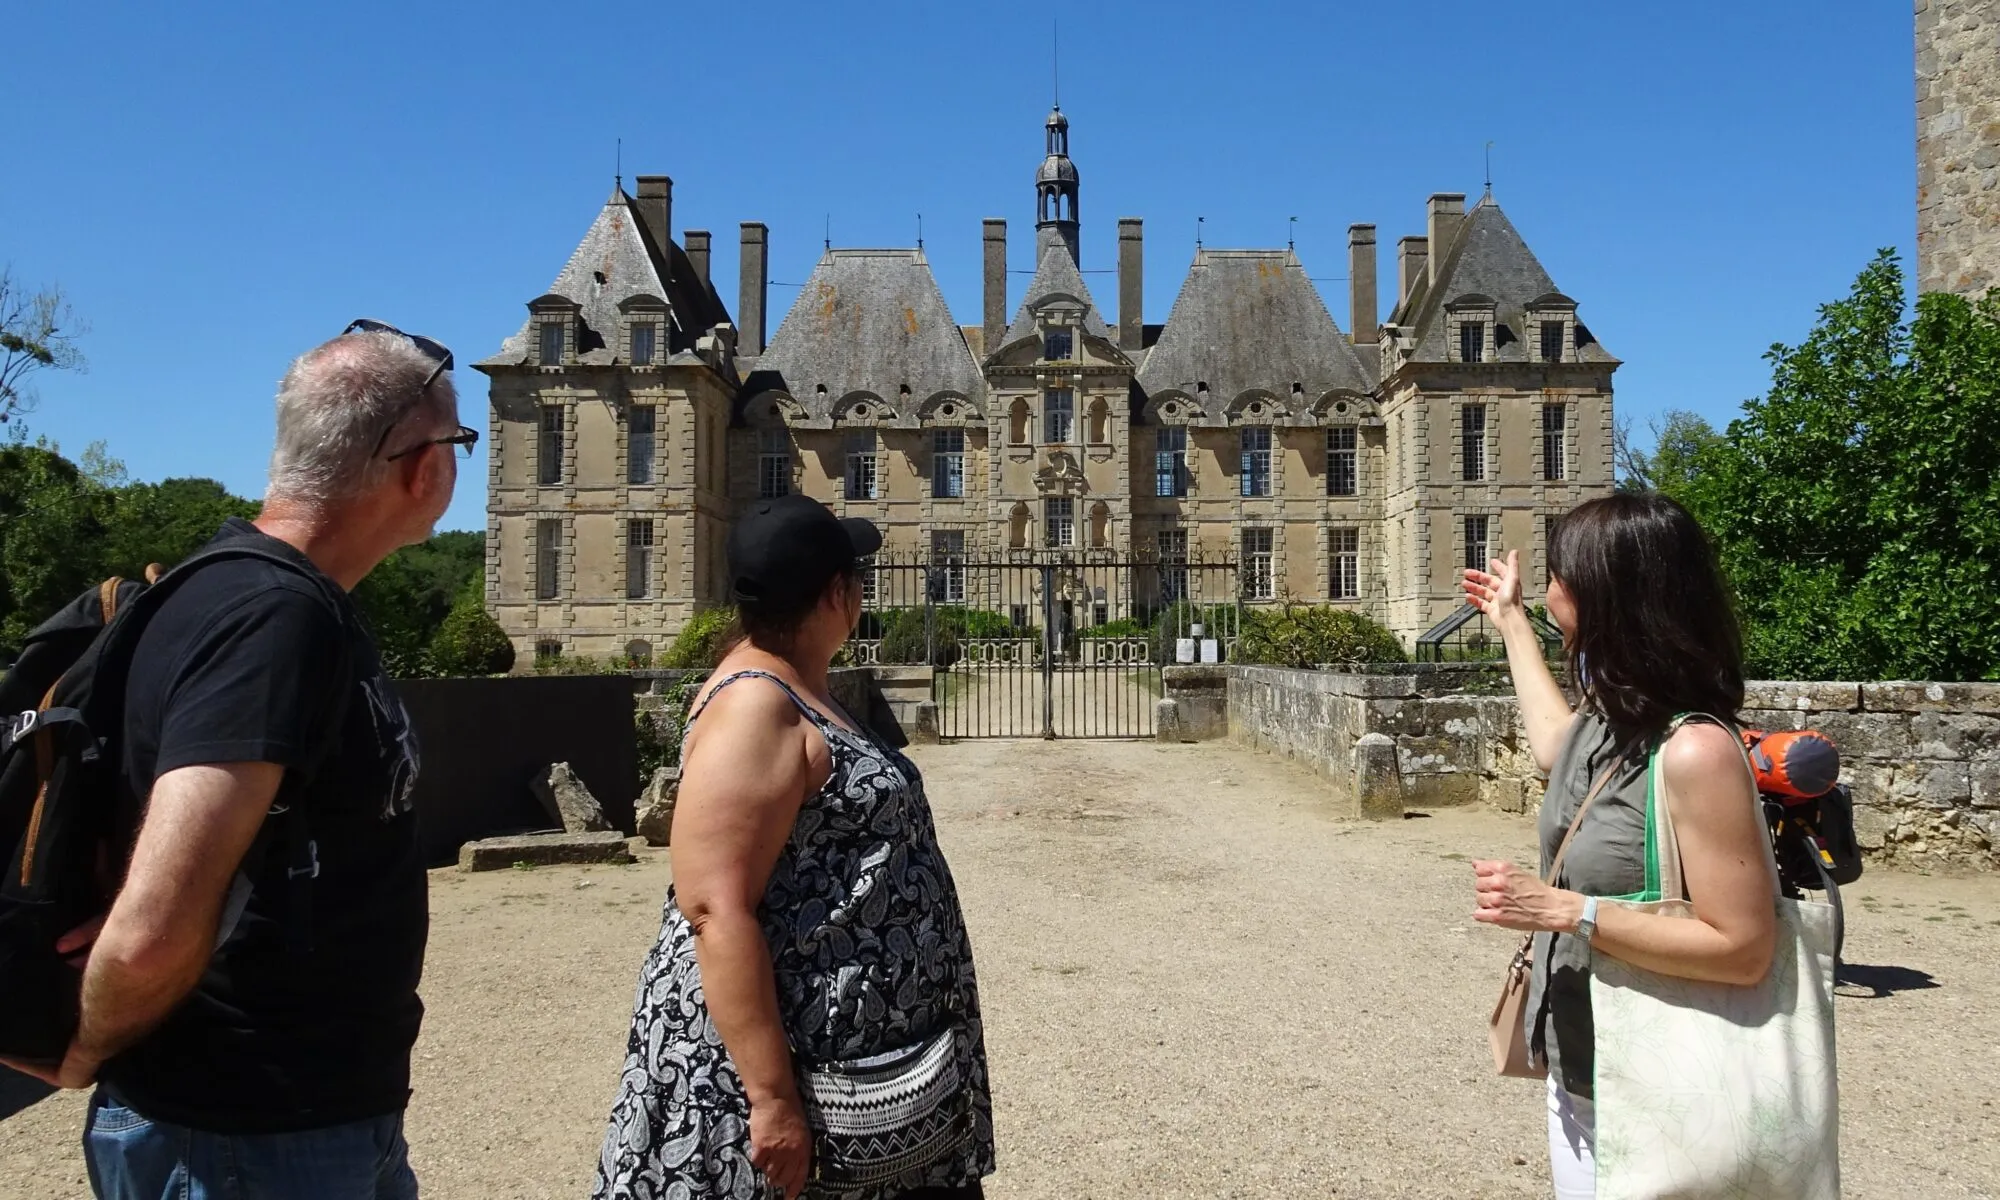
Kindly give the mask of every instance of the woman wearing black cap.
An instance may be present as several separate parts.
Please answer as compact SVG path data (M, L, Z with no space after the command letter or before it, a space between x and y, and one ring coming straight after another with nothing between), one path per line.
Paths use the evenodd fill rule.
M828 691L828 667L862 612L858 561L880 549L881 534L865 520L837 520L822 504L797 496L758 503L732 530L727 552L739 618L729 649L697 698L683 737L683 777L672 830L673 876L659 938L642 971L628 1051L600 1160L597 1200L750 1200L807 1195L855 1200L974 1200L993 1165L990 1101L973 966L963 918L916 767L843 711Z

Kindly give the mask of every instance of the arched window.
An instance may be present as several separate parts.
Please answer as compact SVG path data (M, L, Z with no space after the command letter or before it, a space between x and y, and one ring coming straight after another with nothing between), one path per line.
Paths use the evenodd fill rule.
M653 652L651 643L643 639L634 639L625 645L625 657L629 668L647 668L651 666Z
M1027 544L1030 513L1025 503L1017 502L1011 510L1009 522L1009 546L1014 549L1025 549Z

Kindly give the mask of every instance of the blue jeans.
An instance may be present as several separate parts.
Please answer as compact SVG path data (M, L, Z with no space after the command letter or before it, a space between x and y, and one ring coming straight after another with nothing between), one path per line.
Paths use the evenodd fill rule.
M83 1139L88 1175L97 1200L416 1200L419 1187L408 1163L401 1112L350 1124L298 1132L256 1135L215 1134L150 1120L112 1101L100 1090L92 1097Z

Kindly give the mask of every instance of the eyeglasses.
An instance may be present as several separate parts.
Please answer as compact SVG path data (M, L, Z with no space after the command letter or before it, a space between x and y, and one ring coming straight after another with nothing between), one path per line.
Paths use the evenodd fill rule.
M469 460L480 436L478 432L468 427L460 426L454 435L424 440L386 457L385 461L395 461L421 451L433 445L454 446L457 459Z
M407 333L389 324L371 319L355 319L343 331L343 336L357 332L387 333L405 339L426 356L434 360L437 364L424 381L423 388L428 389L436 380L441 373L454 367L453 354L447 347L431 338Z
M410 334L384 322L364 318L352 320L340 336L356 333L384 333L403 338L436 364L419 390L427 390L443 372L454 367L453 353L441 343L425 336ZM425 442L390 457L392 461L431 444L463 445L461 457L469 459L471 442L460 442L456 437ZM401 420L401 416L384 428L372 455L379 457L396 425ZM461 427L460 437L471 433L473 443L478 439L475 432Z

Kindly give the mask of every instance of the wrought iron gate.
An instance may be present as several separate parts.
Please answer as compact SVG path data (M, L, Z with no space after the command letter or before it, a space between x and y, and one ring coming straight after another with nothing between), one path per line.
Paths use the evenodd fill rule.
M902 561L879 555L864 575L864 618L849 648L858 664L929 667L942 737L1145 738L1155 733L1155 704L1163 696L1162 667L1180 657L1199 657L1203 646L1216 658L1233 639L1240 611L1234 563L1137 559L1100 555L1061 558L1028 556L992 562L947 555Z

